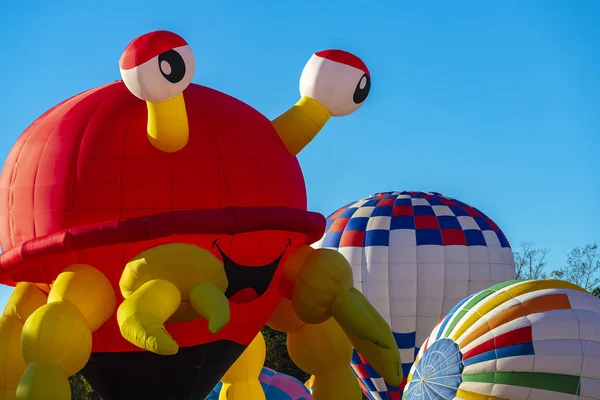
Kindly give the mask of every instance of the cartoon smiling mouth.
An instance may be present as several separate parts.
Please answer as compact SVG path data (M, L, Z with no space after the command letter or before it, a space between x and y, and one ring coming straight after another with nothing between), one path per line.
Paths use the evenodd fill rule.
M224 296L234 303L246 303L252 301L261 296L266 292L270 285L277 269L286 250L291 245L291 241L288 237L288 242L280 255L274 261L262 266L248 266L236 263L222 250L218 244L218 238L214 241L212 247L218 250L222 258L225 271L229 283Z

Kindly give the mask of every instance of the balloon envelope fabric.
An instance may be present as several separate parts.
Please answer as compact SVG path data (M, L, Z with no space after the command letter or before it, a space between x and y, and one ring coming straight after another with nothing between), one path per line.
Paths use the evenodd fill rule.
M278 372L263 366L259 379L263 388L267 400L313 400L309 390L302 382L291 376ZM219 382L205 400L218 400L220 391L223 383Z
M352 264L356 288L361 291L390 325L400 350L405 379L401 387L390 387L360 355L354 352L352 367L365 394L372 399L399 399L415 356L419 350L417 346L425 340L440 319L456 304L468 295L515 277L514 257L508 241L496 224L481 211L465 203L434 192L403 191L378 193L340 208L328 217L326 233L313 247L336 249Z
M422 347L410 372L403 396L403 400L448 400L452 399L477 400L600 400L600 300L574 284L557 280L529 280L504 282L466 298L441 320Z

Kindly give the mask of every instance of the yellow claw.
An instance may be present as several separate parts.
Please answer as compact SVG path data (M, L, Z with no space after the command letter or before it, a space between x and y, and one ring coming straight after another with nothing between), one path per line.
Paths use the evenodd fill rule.
M154 353L164 355L172 355L178 353L178 345L164 328L164 324L177 309L181 302L181 296L176 286L168 281L157 279L145 283L121 304L117 313L117 319L122 336L127 340L139 347Z
M305 263L296 280L293 291L293 307L298 317L305 322L313 324L323 322L333 316L344 329L354 336L371 341L385 348L389 348L394 345L393 336L391 342L384 334L374 329L376 317L381 318L376 311L372 312L364 306L369 303L364 296L353 287L353 276L351 268L345 257L338 252L330 249L317 249L307 257Z
M357 352L361 354L366 360L383 378L387 383L393 386L398 386L402 383L403 377L403 373L400 356L397 347L385 349L369 341L361 339L348 335L348 339L350 340Z
M391 331L387 335L389 328L383 319L362 294L354 288L341 292L336 296L331 306L333 316L347 334L363 340L369 341L376 345L385 349L391 349L396 345Z
M300 319L307 323L315 324L324 322L332 316L331 305L338 294L353 287L353 277L351 269L346 259L339 252L329 249L318 249L309 254L304 265L297 277L293 287L292 301L294 310Z
M294 311L301 320L309 324L318 324L327 321L331 316L338 323L354 346L390 384L400 384L402 375L399 352L392 332L389 326L381 316L361 293L353 287L353 277L351 267L345 257L337 251L328 249L316 249L306 257L304 264L295 281L292 296L292 303Z
M338 295L332 307L334 316L355 348L384 379L388 384L396 386L401 384L403 376L399 351L390 327L363 295L357 289L353 288L345 293Z
M230 312L228 299L224 295L216 286L206 282L201 282L192 287L189 294L189 300L194 310L203 317L208 320L210 333L215 333L222 329L229 321L230 317Z
M222 329L229 321L230 317L229 303L225 293L228 283L222 262L208 251L190 244L174 243L154 247L141 253L127 264L120 281L120 287L125 300L118 309L117 318L123 337L137 346L152 352L163 355L171 355L177 353L178 345L167 332L164 327L165 322L177 322L190 321L201 317L207 319L210 332L215 333Z

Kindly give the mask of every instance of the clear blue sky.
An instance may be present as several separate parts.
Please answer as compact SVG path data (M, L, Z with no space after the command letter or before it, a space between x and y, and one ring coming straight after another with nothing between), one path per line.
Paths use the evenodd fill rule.
M570 248L600 240L600 6L599 0L557 1L550 0L444 1L415 2L401 1L308 0L300 1L175 1L105 0L96 2L35 0L5 4L0 15L3 56L0 73L4 95L0 100L0 110L4 123L0 140L0 158L4 159L15 139L36 117L59 101L87 89L119 79L118 58L129 41L150 30L165 29L179 33L192 45L198 65L194 81L234 95L273 118L293 104L298 98L298 79L305 63L314 51L338 47L358 54L371 70L373 83L369 100L356 114L332 120L299 158L304 170L311 209L326 214L351 201L379 191L396 190L437 191L476 206L497 222L514 246L526 239L551 249L549 260L554 267L563 263Z

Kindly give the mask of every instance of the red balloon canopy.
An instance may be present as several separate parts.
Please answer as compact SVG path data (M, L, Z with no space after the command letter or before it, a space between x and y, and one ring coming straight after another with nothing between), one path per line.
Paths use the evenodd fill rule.
M270 263L280 255L290 238L293 246L318 240L324 229L324 218L319 214L307 212L304 179L297 159L288 153L269 120L256 110L235 98L193 83L184 92L190 130L190 141L182 151L166 154L154 148L146 137L147 111L145 103L132 95L122 82L118 81L80 94L56 106L41 116L21 135L7 158L0 180L0 242L4 252L0 257L0 277L5 285L21 281L50 283L66 266L76 263L87 263L101 270L112 282L117 293L120 275L126 262L147 248L163 243L178 242L193 243L209 250L215 239L237 263L250 266ZM275 283L267 292L251 303L232 304L232 322L216 335L210 335L201 320L168 326L169 331L183 347L226 337L247 345L275 308L279 294ZM94 351L124 351L139 350L121 337L114 317L95 334Z

